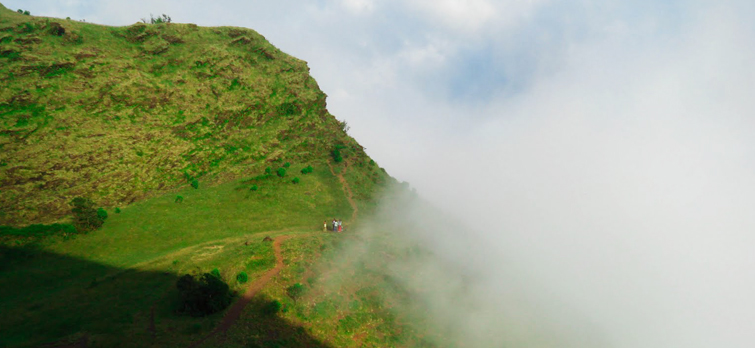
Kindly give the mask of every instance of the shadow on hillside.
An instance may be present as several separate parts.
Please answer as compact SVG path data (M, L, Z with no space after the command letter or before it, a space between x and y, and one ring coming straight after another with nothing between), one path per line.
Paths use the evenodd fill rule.
M85 347L185 347L207 335L222 320L223 312L203 319L175 315L173 309L177 307L178 293L175 287L177 276L169 272L148 272L122 269L31 248L11 248L0 246L0 341L0 347L37 347L74 346ZM265 315L260 311L269 299L253 299L242 316L245 320L231 328L228 334L212 340L225 339L232 343L233 333L240 330L244 333L233 343L246 347L326 347L303 330L277 315ZM201 346L211 348L212 339ZM249 320L250 315L254 320L252 325ZM77 345L66 344L78 341Z
M204 343L199 347L246 347L250 348L263 347L326 348L328 345L308 335L303 327L293 325L287 320L275 314L266 314L266 308L272 300L263 296L256 296L249 303L241 320L224 334L219 334Z

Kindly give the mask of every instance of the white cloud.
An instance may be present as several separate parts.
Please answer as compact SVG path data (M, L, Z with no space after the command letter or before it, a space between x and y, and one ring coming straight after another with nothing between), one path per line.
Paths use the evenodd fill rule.
M411 0L406 3L410 8L428 17L431 21L439 23L451 30L466 33L476 33L490 24L507 27L516 24L525 19L544 2L535 0L529 1L519 1L511 0L503 1L481 0Z
M351 12L356 14L360 14L369 13L373 11L374 7L374 0L342 0L342 4Z

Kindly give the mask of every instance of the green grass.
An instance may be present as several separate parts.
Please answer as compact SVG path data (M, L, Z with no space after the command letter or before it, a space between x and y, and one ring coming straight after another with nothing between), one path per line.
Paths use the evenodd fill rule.
M359 144L343 131L344 126L325 109L325 95L308 73L307 64L278 50L252 29L228 27L204 28L189 24L134 25L126 27L108 27L74 21L21 15L0 7L0 118L0 226L0 269L0 347L29 347L87 337L91 347L184 347L210 333L223 317L221 312L200 319L178 315L176 280L182 275L216 271L239 294L277 264L272 244L263 237L290 236L282 245L284 268L251 302L221 345L231 347L408 347L420 345L427 333L395 307L411 305L411 296L387 275L385 262L369 263L353 254L350 245L360 245L365 235L322 233L322 220L343 219L351 233L353 211L337 175L343 175L362 217L375 209L382 190L396 182L369 158ZM70 222L70 200L81 195L112 212L101 229L84 234L68 234L64 224ZM381 242L360 252L373 260L394 253L395 241ZM296 283L305 289L295 302L285 291ZM246 284L237 275L247 274Z
M0 311L11 314L0 319L0 327L13 327L12 338L6 344L13 346L16 341L36 344L56 340L76 332L106 332L109 339L117 339L131 330L135 317L143 316L153 303L159 303L159 316L166 323L177 326L188 332L198 322L174 316L170 299L174 294L174 281L180 274L209 272L216 268L235 291L243 292L244 287L235 280L238 272L246 272L252 281L276 264L271 243L261 241L266 235L308 233L321 230L320 221L332 215L348 216L351 210L335 177L324 171L306 177L300 185L292 185L277 177L261 185L259 192L250 192L242 181L234 181L213 187L187 188L176 192L185 198L181 204L175 203L175 192L124 207L119 214L111 214L102 229L66 241L53 237L30 251L28 258L13 256L0 271ZM54 308L29 311L27 306L48 302L42 299L52 299ZM202 328L209 327L219 316L198 319ZM70 319L81 309L93 314L74 320ZM62 268L59 262L49 262L50 257L70 260ZM115 307L107 303L112 296L121 296ZM114 314L114 319L95 319L95 313L106 317ZM193 338L197 335L189 335L181 339ZM51 256L38 257L37 253ZM196 334L205 333L201 328Z
M22 226L33 223L65 222L69 213L67 202L75 196L89 196L99 207L122 207L179 189L197 180L202 186L228 182L271 165L278 169L285 163L321 163L329 158L329 151L337 141L358 149L358 144L341 130L340 124L325 108L325 95L309 74L306 63L280 51L253 30L233 27L204 28L189 24L134 25L126 27L108 27L68 20L27 16L0 8L0 78L3 82L0 98L0 162L6 164L0 168L0 225ZM357 156L367 157L361 149Z

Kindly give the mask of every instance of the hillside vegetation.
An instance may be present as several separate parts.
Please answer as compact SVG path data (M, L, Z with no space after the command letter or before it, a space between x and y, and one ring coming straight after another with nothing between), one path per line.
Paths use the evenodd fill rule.
M276 49L253 30L228 27L204 28L189 24L164 23L111 27L60 19L35 17L0 7L0 162L0 347L408 347L448 345L430 329L421 297L428 288L408 289L396 274L412 274L410 269L396 268L397 262L425 263L426 258L416 242L402 236L401 224L381 225L381 220L368 218L379 210L380 200L396 191L412 196L363 152L362 147L344 132L345 125L327 112L324 94L308 74L307 64ZM211 314L187 311L181 280L188 276L227 285L233 304ZM88 208L96 227L85 231L75 228L81 216L72 216L72 200ZM343 219L346 233L324 233L323 220Z
M107 208L121 207L174 190L195 181L203 186L259 174L268 166L280 166L287 161L305 164L327 161L335 146L342 146L356 165L369 161L361 147L343 131L345 125L327 112L325 95L308 72L307 63L279 51L254 30L234 27L203 28L192 24L136 24L124 27L110 27L63 19L35 17L0 8L0 145L0 225L21 225L62 221L70 212L69 201L82 195ZM377 174L369 179L378 182Z

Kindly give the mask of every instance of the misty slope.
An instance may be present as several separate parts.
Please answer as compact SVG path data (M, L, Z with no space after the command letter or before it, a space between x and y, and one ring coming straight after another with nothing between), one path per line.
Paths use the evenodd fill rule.
M170 191L196 179L203 185L209 182L219 183L262 171L272 163L326 161L335 145L342 146L355 163L362 164L369 160L361 147L344 132L345 125L327 112L324 94L310 75L306 63L280 51L253 30L231 27L202 28L192 24L136 24L125 27L111 27L61 19L27 16L0 7L0 135L0 225L58 222L71 210L68 203L75 196L87 196L104 207L122 206Z

